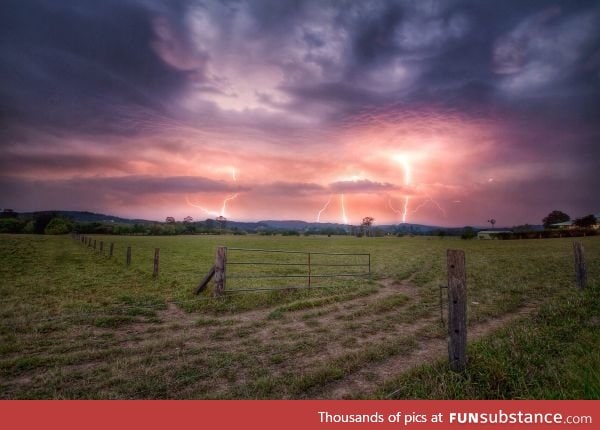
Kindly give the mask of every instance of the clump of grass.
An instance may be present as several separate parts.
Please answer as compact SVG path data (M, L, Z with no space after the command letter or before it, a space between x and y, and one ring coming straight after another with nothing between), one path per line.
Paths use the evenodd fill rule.
M408 302L409 298L405 295L398 293L399 294L378 299L357 310L338 316L338 319L345 320L351 320L368 315L372 315L374 316L394 310Z
M357 298L368 296L376 292L377 292L377 287L371 286L352 293L339 294L323 297L295 301L276 308L274 312L278 311L283 312L292 312L307 309L317 308L334 303L340 303L353 300Z

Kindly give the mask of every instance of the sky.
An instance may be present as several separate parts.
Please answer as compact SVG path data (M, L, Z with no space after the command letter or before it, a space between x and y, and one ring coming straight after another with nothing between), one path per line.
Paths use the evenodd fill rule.
M3 0L0 4L0 206L21 212L40 210L82 210L153 220L191 216L197 221L221 215L237 221L284 219L359 224L366 215L375 218L375 225L406 222L443 226L485 225L493 217L499 226L540 223L551 210L560 209L575 218L600 211L600 3L596 1L472 0L418 1L162 0Z

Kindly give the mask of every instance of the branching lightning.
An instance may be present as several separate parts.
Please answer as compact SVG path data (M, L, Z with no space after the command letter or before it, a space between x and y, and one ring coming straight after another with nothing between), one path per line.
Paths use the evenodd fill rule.
M238 197L238 193L235 193L235 194L229 197L224 199L221 209L220 216L226 217L226 207L228 202Z
M224 199L221 209L221 211L220 216L225 217L226 217L226 207L228 202L238 197L238 193L236 193L231 196ZM237 183L236 171L235 167L232 167L231 170L232 178L235 183Z
M430 197L429 195L425 194L426 198L421 203L411 210L409 208L410 196L405 194L402 210L395 208L392 204L391 197L388 201L388 205L393 212L401 215L403 223L406 223L407 215L416 213L417 212L428 203L433 204L445 218L447 216L446 211L442 208L440 204ZM404 173L404 185L408 187L412 184L412 169L409 160L405 155L401 154L396 156L395 158L402 166Z
M187 196L186 197L186 201L188 205L200 209L208 215L213 216L219 216L219 213L214 211L212 211L204 207L197 204L191 202Z
M415 208L410 212L413 213L413 214L417 212L428 203L430 203L434 205L440 212L444 217L448 217L446 212L437 201L428 196L427 197L427 198Z
M234 194L225 198L221 206L220 212L212 211L200 205L191 202L186 195L186 201L188 205L198 208L205 212L208 215L217 217L219 216L223 217L227 217L226 212L228 202L238 197L239 193ZM235 167L231 167L231 173L233 181L237 183L237 174L236 176L237 171Z

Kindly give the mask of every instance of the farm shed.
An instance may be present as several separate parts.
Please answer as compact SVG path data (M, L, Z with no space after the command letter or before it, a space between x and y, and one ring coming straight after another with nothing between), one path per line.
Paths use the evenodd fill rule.
M498 239L500 235L505 234L512 234L512 231L495 231L482 230L484 231L479 231L477 234L478 239Z
M573 229L576 227L573 222L574 221L564 221L566 222L555 223L550 225L551 228L560 229Z

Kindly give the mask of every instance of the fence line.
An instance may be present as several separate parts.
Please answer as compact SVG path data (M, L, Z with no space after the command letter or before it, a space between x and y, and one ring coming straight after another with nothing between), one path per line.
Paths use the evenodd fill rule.
M72 239L96 251L97 249L97 239L92 239L91 237L75 233L71 233ZM158 278L159 272L159 261L160 249L155 247L153 262L152 277L154 278ZM125 259L125 264L127 267L131 266L132 260L132 247L127 245ZM114 253L114 242L110 242L108 249L108 258L112 258ZM99 247L98 252L102 255L104 255L104 242L102 239L99 243Z

